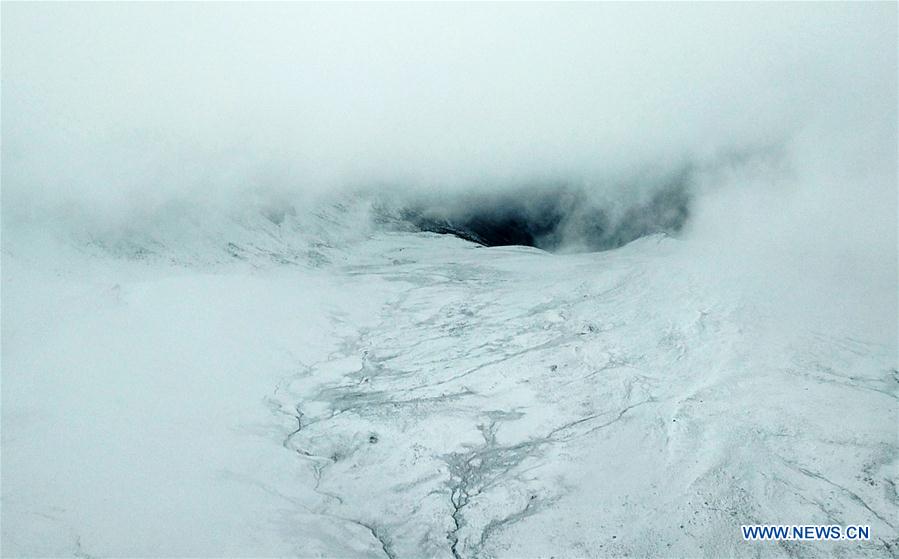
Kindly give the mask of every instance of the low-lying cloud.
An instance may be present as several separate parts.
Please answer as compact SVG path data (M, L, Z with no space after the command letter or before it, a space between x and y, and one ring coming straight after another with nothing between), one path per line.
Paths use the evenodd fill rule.
M167 4L53 5L11 4L4 6L3 41L4 190L17 195L42 191L47 197L119 199L173 195L195 187L205 197L252 182L307 189L329 188L350 183L400 182L424 189L530 182L546 177L588 181L654 168L666 169L724 152L782 143L809 126L831 124L834 135L855 122L854 134L879 120L892 123L895 77L895 8L888 5L499 5L213 5Z
M364 4L8 4L3 5L2 36L3 229L74 213L114 225L179 200L201 207L226 207L243 203L246 192L275 200L292 200L314 194L358 191L386 193L420 217L469 224L485 217L467 208L508 207L511 218L551 216L555 224L546 231L533 221L519 228L550 249L570 244L596 249L597 230L604 249L654 229L676 232L754 270L791 262L797 252L816 270L851 266L881 287L894 287L896 268L896 4ZM683 179L675 190L664 176Z

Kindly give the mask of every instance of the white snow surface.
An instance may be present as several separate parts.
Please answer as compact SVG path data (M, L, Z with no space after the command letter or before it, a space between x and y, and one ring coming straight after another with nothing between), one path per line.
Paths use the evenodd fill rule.
M448 236L350 227L359 217L340 206L299 217L228 219L178 237L169 223L152 233L101 241L41 234L4 239L2 278L2 550L4 556L151 557L570 557L651 556L684 557L887 557L899 554L896 342L821 309L805 309L799 321L784 301L697 262L697 246L657 235L602 254L555 255L524 247L485 248ZM739 526L753 524L870 524L873 538L865 542L743 542Z

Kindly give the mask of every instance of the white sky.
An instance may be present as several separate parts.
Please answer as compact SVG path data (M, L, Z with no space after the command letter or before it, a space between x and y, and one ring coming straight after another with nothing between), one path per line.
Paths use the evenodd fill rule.
M451 5L226 4L5 4L3 8L3 141L14 189L27 180L30 188L47 188L74 173L86 179L72 188L110 192L126 188L181 188L205 175L211 183L226 182L207 168L225 166L237 173L273 174L306 187L372 178L437 183L546 174L576 176L782 142L805 127L833 120L836 128L885 120L895 136L895 118L896 8L890 4L544 4Z

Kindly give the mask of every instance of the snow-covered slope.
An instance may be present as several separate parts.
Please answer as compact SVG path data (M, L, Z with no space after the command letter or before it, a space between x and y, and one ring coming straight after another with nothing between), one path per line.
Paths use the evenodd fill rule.
M96 241L53 239L52 235L6 236L3 250L2 551L4 556L572 557L577 556L894 556L899 553L896 430L899 376L893 342L823 313L816 321L791 321L780 300L697 263L695 246L662 236L642 238L618 250L592 254L555 255L524 247L484 248L452 237L358 227L362 213L340 206L321 212L226 218L198 229L162 225ZM836 543L745 543L740 524L870 524L871 541Z

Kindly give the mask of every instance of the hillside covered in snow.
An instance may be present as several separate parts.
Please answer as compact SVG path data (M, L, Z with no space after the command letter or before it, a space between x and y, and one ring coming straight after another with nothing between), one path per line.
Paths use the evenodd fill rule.
M896 3L5 3L0 4L2 63L0 207L0 556L9 557L486 559L491 558L880 558L899 557L899 293ZM790 532L761 541L743 529L784 526Z
M526 247L485 247L450 236L387 230L374 222L358 233L364 209L342 204L307 213L292 212L278 224L262 213L230 221L231 230L214 246L198 240L208 258L189 260L189 244L134 237L125 247L32 240L3 249L3 541L5 556L322 556L326 557L717 556L889 556L896 551L896 346L832 316L789 326L792 310L746 283L696 264L700 247L662 235L644 237L620 249L597 253L557 255ZM870 525L875 537L866 542L746 543L739 533L740 524L797 522ZM346 231L341 239L300 235L309 231Z

